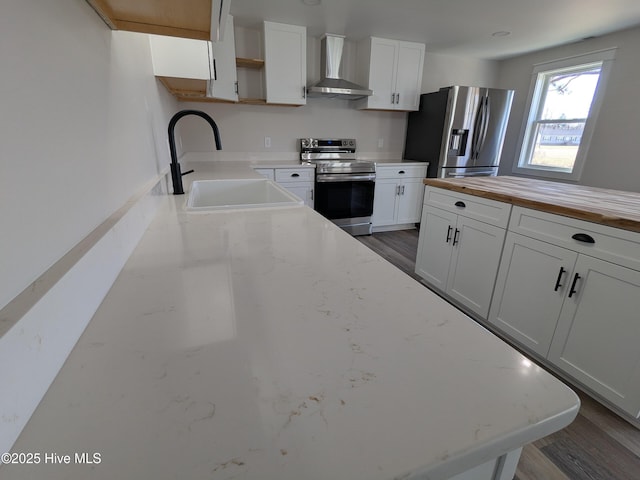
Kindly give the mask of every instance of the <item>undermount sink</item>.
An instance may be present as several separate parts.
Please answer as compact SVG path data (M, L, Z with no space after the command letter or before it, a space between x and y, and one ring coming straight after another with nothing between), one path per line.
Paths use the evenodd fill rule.
M206 211L232 209L259 208L302 205L303 201L299 198L282 187L267 179L226 179L222 180L211 180L193 181L186 206L187 211Z

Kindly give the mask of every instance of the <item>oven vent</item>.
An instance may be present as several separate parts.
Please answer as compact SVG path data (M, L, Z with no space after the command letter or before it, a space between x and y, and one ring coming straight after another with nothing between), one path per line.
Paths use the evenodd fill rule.
M372 95L373 91L364 87L348 81L341 78L342 56L345 37L343 35L325 34L321 40L321 80L315 84L307 88L307 95L310 97L319 97L336 98L354 100L366 97Z

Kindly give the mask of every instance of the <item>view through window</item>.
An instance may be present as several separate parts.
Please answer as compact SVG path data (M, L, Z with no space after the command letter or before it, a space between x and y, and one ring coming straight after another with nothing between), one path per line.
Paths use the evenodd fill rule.
M585 157L590 135L597 112L597 99L604 87L605 79L603 74L613 58L613 52L607 52L603 55L588 55L589 58L570 59L540 66L534 70L535 80L529 103L530 107L522 141L520 157L515 170L534 170L545 176L554 176L572 178L578 178Z
M566 72L558 72L541 74L544 88L540 111L539 119L533 122L533 145L530 161L531 166L551 167L569 171L573 168L582 138L584 129L600 75L601 63L596 65L583 67Z

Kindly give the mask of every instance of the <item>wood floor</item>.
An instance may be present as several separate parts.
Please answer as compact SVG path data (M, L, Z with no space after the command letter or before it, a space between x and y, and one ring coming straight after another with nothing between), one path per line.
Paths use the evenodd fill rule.
M585 394L574 388L580 397L582 402L579 414L574 422L566 428L525 447L522 454L514 480L640 480L640 431ZM406 230L404 231L375 233L370 236L355 237L360 241L414 278L419 278L413 273L418 240L418 230Z

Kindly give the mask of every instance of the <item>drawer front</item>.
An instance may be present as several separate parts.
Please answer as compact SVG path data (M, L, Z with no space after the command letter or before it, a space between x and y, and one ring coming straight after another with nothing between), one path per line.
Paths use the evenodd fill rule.
M513 207L509 230L581 253L595 257L636 270L640 270L640 233L615 228L594 223L539 211L521 207Z
M449 211L465 217L470 218L503 228L507 227L511 210L511 204L500 202L493 200L438 188L427 186L425 190L424 204L429 205Z
M314 180L314 168L288 168L286 169L275 169L275 179L277 183L284 182L309 182Z
M403 166L401 163L393 166L383 166L377 165L376 170L376 177L381 179L386 178L426 178L427 165L421 166Z

